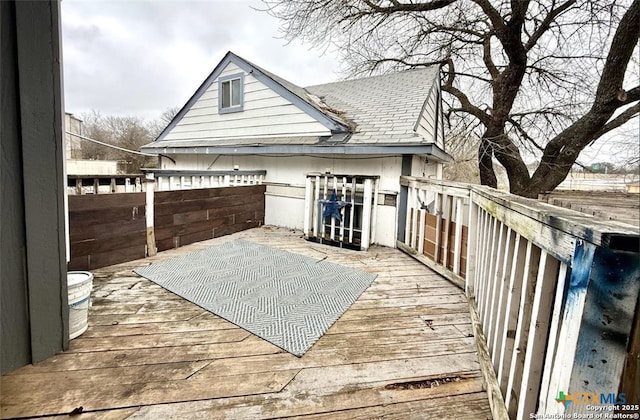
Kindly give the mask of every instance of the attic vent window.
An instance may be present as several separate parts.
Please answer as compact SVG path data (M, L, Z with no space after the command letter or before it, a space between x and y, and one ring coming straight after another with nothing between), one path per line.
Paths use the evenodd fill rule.
M220 77L218 81L218 108L220 114L243 111L244 103L244 74L241 73L232 75Z

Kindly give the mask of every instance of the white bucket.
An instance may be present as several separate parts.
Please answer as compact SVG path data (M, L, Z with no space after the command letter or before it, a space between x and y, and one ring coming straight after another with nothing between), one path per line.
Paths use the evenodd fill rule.
M74 339L86 331L88 327L88 312L90 301L90 295L92 288L93 273L84 271L67 272L68 288L69 329L69 339Z

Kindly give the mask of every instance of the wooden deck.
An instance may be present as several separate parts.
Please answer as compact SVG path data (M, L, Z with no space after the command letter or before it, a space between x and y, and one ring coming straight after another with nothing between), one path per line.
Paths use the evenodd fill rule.
M164 252L154 257L96 270L88 331L70 343L70 350L36 365L28 366L1 377L1 412L2 418L65 415L82 406L83 414L77 418L227 418L238 419L296 417L343 419L368 418L479 419L492 417L478 362L467 301L461 290L398 250L373 246L368 252L342 250L304 241L299 231L262 227ZM131 269L237 238L246 240L379 274L373 284L302 358L296 357L134 274Z

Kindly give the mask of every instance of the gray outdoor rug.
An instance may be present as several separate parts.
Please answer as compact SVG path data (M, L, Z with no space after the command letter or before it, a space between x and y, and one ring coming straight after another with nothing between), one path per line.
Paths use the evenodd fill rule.
M178 295L297 356L302 356L372 283L376 275L358 270L241 240L237 240L134 270L139 274Z

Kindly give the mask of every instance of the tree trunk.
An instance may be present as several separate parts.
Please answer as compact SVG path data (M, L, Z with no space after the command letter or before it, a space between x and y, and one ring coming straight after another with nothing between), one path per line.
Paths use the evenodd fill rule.
M478 153L478 158L480 181L482 185L486 185L493 188L497 188L497 179L493 165L493 147L491 142L486 135L481 140Z

